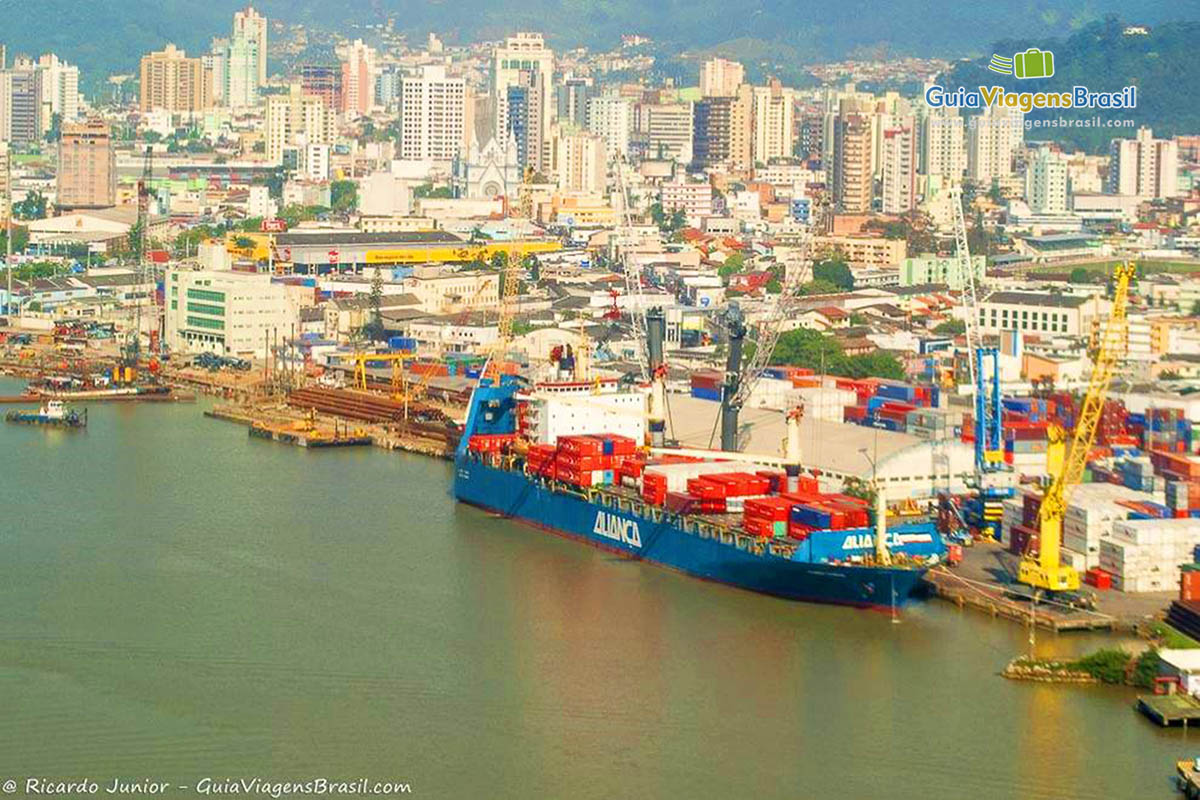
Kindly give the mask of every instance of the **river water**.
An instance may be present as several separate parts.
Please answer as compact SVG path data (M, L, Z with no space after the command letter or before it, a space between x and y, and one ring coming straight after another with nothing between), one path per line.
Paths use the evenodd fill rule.
M1128 690L1017 684L996 677L1005 662L1028 647L1025 629L936 602L917 604L895 625L886 614L791 603L707 583L603 553L454 503L448 493L449 464L367 448L316 453L249 438L244 428L201 417L201 405L92 405L86 433L0 425L0 779L55 779L160 779L172 783L171 796L192 797L203 778L400 780L410 783L414 796L458 798L1171 798L1174 760L1200 754L1200 734L1160 730L1134 713ZM1041 635L1040 653L1070 653L1097 647L1101 637ZM0 380L0 395L18 387Z

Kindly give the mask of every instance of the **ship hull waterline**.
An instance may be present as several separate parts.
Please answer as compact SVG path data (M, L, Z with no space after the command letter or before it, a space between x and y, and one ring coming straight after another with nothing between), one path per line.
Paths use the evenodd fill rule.
M633 560L644 561L697 578L789 600L883 610L901 609L918 592L925 569L895 568L803 561L756 554L682 529L669 521L655 521L626 510L617 510L571 494L558 492L518 472L493 467L478 461L460 458L456 463L453 495L461 502L525 524Z

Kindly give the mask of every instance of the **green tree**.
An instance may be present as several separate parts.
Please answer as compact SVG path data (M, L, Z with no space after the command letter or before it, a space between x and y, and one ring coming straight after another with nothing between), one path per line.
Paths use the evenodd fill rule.
M813 279L826 281L841 290L852 290L854 286L854 277L843 256L835 254L814 264L813 269Z
M386 334L381 310L383 281L380 268L376 266L372 279L369 297L370 313L370 318L364 327L364 335L370 340L375 342L382 341Z
M531 282L535 284L540 283L541 273L541 268L540 261L536 255L530 254L524 258L522 264L528 275Z
M741 272L745 264L745 258L743 254L739 253L730 254L718 269L718 273L723 280L727 283L731 275Z
M453 190L448 186L440 186L436 187L431 183L425 183L415 187L413 193L414 198L449 199L453 197Z
M999 185L999 180L994 178L991 183L988 193L989 199L994 203L998 205L1003 202L1003 195Z
M1075 284L1090 283L1092 275L1090 271L1083 267L1077 267L1072 269L1069 276L1069 282Z
M803 284L798 288L797 293L802 296L808 296L828 294L835 294L839 291L839 287L826 280L813 280Z
M892 355L878 351L864 355L846 356L842 347L834 338L813 330L799 329L781 334L770 362L775 364L805 367L831 374L854 378L877 377L900 380L905 377L903 365Z
M29 240L29 231L27 227L23 226L14 225L12 230L13 232L13 239L12 252L17 253L23 253L28 244ZM0 252L5 252L7 245L7 231L4 227L0 227Z
M955 336L965 334L966 327L965 322L961 320L955 319L942 322L933 329L934 333L945 336Z
M47 198L39 191L34 190L29 192L23 200L13 204L13 218L24 220L36 220L45 219L47 215Z
M344 213L352 211L357 207L358 199L358 188L357 183L351 180L341 180L332 182L330 186L331 198L331 205L334 211Z

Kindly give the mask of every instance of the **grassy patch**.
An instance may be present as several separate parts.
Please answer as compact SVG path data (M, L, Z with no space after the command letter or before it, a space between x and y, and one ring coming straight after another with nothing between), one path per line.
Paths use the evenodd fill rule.
M1150 634L1158 646L1169 649L1189 649L1200 648L1200 643L1161 621L1155 621L1149 625Z

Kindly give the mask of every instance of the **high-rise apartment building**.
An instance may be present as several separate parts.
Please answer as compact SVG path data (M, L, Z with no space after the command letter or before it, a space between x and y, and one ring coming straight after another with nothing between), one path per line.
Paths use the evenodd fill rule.
M211 106L211 78L204 70L201 59L187 57L185 52L176 48L173 44L168 44L164 50L151 53L142 57L140 71L140 104L142 112L159 109L174 113L200 113Z
M254 62L253 83L256 89L266 84L267 78L268 26L267 19L256 11L251 5L234 14L231 43L240 39L253 43Z
M968 176L977 183L989 184L995 179L1007 177L1013 174L1013 158L1022 145L1024 138L1024 116L1019 110L1002 107L988 107L983 113L972 118L968 127Z
M628 153L633 122L633 109L630 100L613 93L593 97L588 100L586 117L588 130L603 139L609 155L625 157Z
M752 87L742 84L735 96L708 97L696 102L694 110L694 141L693 164L701 168L720 167L731 170L748 170L753 166L752 155Z
M922 157L921 172L931 176L938 176L946 180L959 180L965 170L964 145L964 128L963 119L959 114L957 109L935 109L929 111L922 122Z
M798 127L797 155L804 159L821 159L824 149L824 117L822 113L809 112L802 115Z
M847 214L866 214L872 209L873 179L871 160L873 148L871 115L857 111L843 110L834 119L833 200L838 210Z
M916 149L913 118L909 117L906 125L886 129L882 131L881 167L882 174L881 189L882 213L899 215L910 212L915 206Z
M683 165L690 164L694 157L694 111L692 103L676 103L672 104L644 104L638 107L638 130L644 137L646 144L646 157L653 159L671 159Z
M705 61L700 67L700 89L703 97L731 97L736 95L738 89L745 81L745 71L742 64L721 58L715 58Z
M557 88L557 120L567 122L582 128L587 125L588 104L593 97L597 96L597 90L591 77L568 75Z
M49 116L58 115L64 120L78 120L81 109L79 90L79 68L62 60L52 53L47 53L39 57L34 68L41 73L41 100L44 112L43 128L49 128Z
M342 57L342 80L343 112L352 117L367 115L375 105L374 91L377 72L377 59L376 50L357 39L346 47Z
M1176 141L1154 139L1151 128L1140 128L1134 139L1112 139L1110 146L1110 158L1107 186L1108 193L1158 199L1173 197L1179 195L1177 174L1178 148Z
M212 104L218 106L226 105L226 86L228 78L229 48L229 40L222 38L213 38L209 52L200 57L203 70L207 74L209 82L209 90Z
M15 69L0 71L0 140L15 145L25 145L39 141L45 129L43 124L41 80L43 76L41 72L27 68Z
M285 150L295 147L298 154L304 154L306 146L318 144L332 145L336 136L336 116L319 96L305 94L299 83L291 85L288 95L271 95L267 102L265 122L266 156L272 164L283 164ZM297 163L297 168L303 169L305 165Z
M67 122L63 125L59 144L57 178L57 205L60 209L105 208L115 204L116 176L115 159L110 128L102 119L90 119L82 123Z
M545 129L542 115L547 105L543 102L542 83L533 71L522 72L517 82L508 86L504 93L505 116L507 127L504 133L505 140L511 136L516 143L519 163L522 169L529 166L536 171L543 171L545 164L545 150L547 142L543 133Z
M555 117L556 106L552 101L554 96L552 83L554 67L554 52L547 47L541 33L519 32L506 39L504 44L494 50L492 64L492 90L496 103L495 130L502 136L509 128L508 87L530 85L536 88L536 95L540 104L536 114L541 123L540 139L546 142L550 133L550 126Z
M772 158L792 157L794 152L795 114L796 95L794 90L783 87L779 79L771 78L766 87L753 87L753 162L766 164Z
M603 192L606 187L606 142L597 135L576 130L567 130L556 126L550 144L550 170L557 180L560 191L596 193Z
M399 158L408 160L453 161L468 144L471 127L469 116L473 105L464 79L448 77L444 66L423 66L419 76L403 78L400 91L400 123Z
M1034 214L1062 214L1067 212L1069 207L1068 198L1069 192L1068 161L1062 154L1052 151L1047 147L1041 147L1027 165L1025 177L1025 198Z
M300 76L301 86L304 94L320 97L330 111L339 111L342 107L342 70L340 66L320 65L303 65L300 69Z

